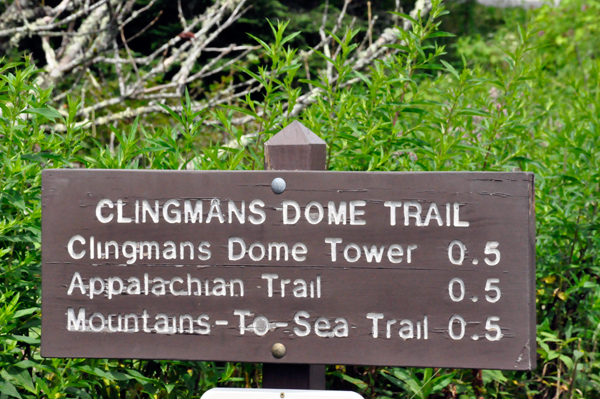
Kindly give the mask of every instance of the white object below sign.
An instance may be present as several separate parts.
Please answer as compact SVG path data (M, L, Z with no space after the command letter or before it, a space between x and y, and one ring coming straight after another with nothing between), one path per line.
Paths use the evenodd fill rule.
M202 395L201 399L363 399L363 397L356 392L348 391L305 390L293 389L268 389L246 388L214 388L209 390Z

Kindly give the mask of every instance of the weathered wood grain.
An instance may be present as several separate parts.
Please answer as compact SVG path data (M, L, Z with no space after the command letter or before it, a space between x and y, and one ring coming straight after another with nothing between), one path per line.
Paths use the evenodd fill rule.
M266 171L262 172L82 170L47 170L43 172L42 267L42 355L48 357L139 358L263 362L276 362L270 353L273 343L282 342L288 350L281 363L348 364L502 369L521 370L535 368L535 229L533 175L525 173L401 173ZM67 296L76 271L87 285L91 278L160 278L167 280L182 278L243 280L245 296L213 296L160 295L97 295L91 298L76 288ZM209 316L211 334L67 331L67 308L92 314L150 314ZM125 258L89 259L89 252L80 259L73 259L66 248L70 239L77 235L103 243L114 239L122 247L124 242L158 241L210 243L211 257L206 261L196 259L144 259L128 264ZM204 198L203 223L167 223L161 216L159 223L116 223L118 199L124 201L122 218L134 218L135 201L158 201L161 207L170 199L195 201ZM308 249L305 260L229 260L227 242L230 237L241 237L246 243L304 243ZM210 199L218 198L226 211L227 201L246 202L246 220L250 200L264 200L265 224L219 222L215 216L207 225ZM384 205L386 201L420 202L424 217L432 202L437 203L445 225L414 226L414 219L405 227L400 206L396 226L390 226L390 208ZM401 245L405 252L402 263L393 263L384 255L380 262L344 260L345 243L370 246ZM313 200L324 205L325 218L320 224L309 224L303 216L295 225L283 225L281 207L284 200L296 200L303 209ZM365 225L330 225L327 221L327 202L365 201L364 214L355 218L367 221ZM289 323L259 336L250 329L241 334L235 309L253 312L246 325L259 315L272 322ZM327 338L315 335L314 327L317 317L325 317L333 326L337 317L348 321L348 336ZM426 315L428 323L428 339L401 339L398 330L401 319L422 323ZM296 279L316 282L317 275L321 282L321 298L295 297L291 290ZM446 226L444 204L460 203L460 221L469 221L469 227ZM463 265L453 265L448 258L448 245L458 239L467 247ZM466 321L464 338L453 340L448 330L449 319L458 314ZM484 263L486 243L498 241L502 260L493 267ZM454 277L464 280L465 296L459 303L451 300L447 286ZM298 311L307 311L312 330L307 337L294 333L294 327L303 329L293 320ZM275 284L270 298L263 274L275 274L290 281L282 298L280 285ZM502 332L500 341L489 341L484 334L496 335L485 326L489 317L498 317ZM502 298L493 304L485 300L485 295L495 298L494 290L484 291L489 279L498 279ZM95 215L101 199L110 199L116 206L101 208L101 216L115 215L113 221L102 224ZM269 185L276 176L285 179L288 188L281 195L274 194ZM324 242L327 237L341 238L336 261L332 261L331 245ZM366 317L372 312L385 315L378 323L378 338L373 338L373 321ZM398 320L391 328L391 338L386 338L386 320ZM406 254L408 245L417 245L409 265ZM73 249L79 254L85 246L77 242ZM454 296L461 294L455 284ZM217 320L229 322L218 326Z

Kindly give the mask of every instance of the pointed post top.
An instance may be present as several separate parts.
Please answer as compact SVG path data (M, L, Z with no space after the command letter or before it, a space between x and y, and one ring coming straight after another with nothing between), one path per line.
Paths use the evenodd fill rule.
M324 170L326 158L326 142L301 123L296 120L275 135L265 143L265 170Z
M301 123L297 121L295 121L283 129L266 142L267 146L281 145L326 144L323 140Z

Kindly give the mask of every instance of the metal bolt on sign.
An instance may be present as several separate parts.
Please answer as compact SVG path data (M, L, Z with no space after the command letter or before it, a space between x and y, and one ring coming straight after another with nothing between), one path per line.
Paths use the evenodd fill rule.
M273 180L271 184L272 191L276 194L280 194L284 192L286 188L286 183L284 179L278 177L274 179Z
M275 343L272 347L271 351L274 358L280 359L284 357L286 353L286 348L283 344L279 343Z

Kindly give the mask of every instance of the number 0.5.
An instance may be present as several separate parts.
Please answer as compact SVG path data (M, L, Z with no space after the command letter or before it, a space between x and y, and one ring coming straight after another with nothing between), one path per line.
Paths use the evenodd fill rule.
M485 289L486 292L491 291L495 291L496 295L495 296L491 296L486 294L485 297L488 302L493 303L497 302L501 297L501 289L493 284L497 284L501 281L500 280L496 278L489 278L491 279L487 279Z
M497 249L499 245L499 242L491 241L490 241L486 243L486 244L484 252L486 255L493 255L496 257L492 260L491 260L487 257L484 258L485 263L490 266L492 266L496 265L500 262L501 254L500 256L500 251Z
M495 335L489 334L491 333L486 333L485 336L488 340L492 341L496 341L500 340L503 335L501 332L501 329L499 325L494 322L496 322L500 321L500 318L496 316L492 316L487 318L485 327L487 331L494 331Z

